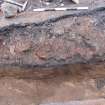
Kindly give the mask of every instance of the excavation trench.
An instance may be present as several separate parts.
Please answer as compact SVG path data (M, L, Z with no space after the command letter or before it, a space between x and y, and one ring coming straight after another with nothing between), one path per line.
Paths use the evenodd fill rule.
M105 8L102 7L97 9L91 10L84 12L82 11L70 13L58 12L35 13L21 14L13 19L1 19L0 22L0 78L1 76L0 83L0 91L1 89L0 95L1 99L0 104L7 105L7 103L14 103L14 105L20 105L18 104L27 105L37 105L44 104L46 105L50 103L55 103L54 105L58 104L60 102L62 105L66 104L75 105L80 105L84 104L89 105L104 105L105 93L104 95L105 88L105 32ZM87 100L82 102L81 100ZM9 77L14 77L15 79ZM77 102L74 100L78 100Z

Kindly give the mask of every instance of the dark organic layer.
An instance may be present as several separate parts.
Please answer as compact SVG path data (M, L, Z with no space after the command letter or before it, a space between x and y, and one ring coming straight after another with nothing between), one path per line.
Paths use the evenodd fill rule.
M94 10L86 12L82 12L71 14L64 15L56 18L52 18L45 21L38 23L24 24L13 25L4 27L0 29L0 64L3 65L8 65L29 66L51 66L67 64L85 63L89 63L104 62L105 56L105 12L104 7Z

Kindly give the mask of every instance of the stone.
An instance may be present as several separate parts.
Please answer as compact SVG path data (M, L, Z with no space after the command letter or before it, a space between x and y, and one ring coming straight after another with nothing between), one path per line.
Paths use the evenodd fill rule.
M79 0L72 0L74 3L79 4Z
M31 46L31 42L27 40L21 40L17 41L14 45L15 45L15 47L14 51L16 52L20 52L20 53L25 51L30 50Z
M8 18L16 16L19 10L19 7L15 5L5 2L3 4L2 2L1 9L5 18Z

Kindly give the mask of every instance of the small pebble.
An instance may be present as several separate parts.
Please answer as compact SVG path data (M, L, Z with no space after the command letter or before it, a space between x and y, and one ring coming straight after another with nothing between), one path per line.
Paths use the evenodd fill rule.
M61 2L61 6L64 6L63 2L62 4Z
M72 0L74 3L79 4L79 0Z

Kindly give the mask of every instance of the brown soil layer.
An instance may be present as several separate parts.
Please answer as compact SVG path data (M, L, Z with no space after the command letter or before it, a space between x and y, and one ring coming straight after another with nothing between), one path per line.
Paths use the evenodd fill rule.
M105 101L105 65L103 64L101 65L68 65L61 67L62 68L57 67L53 69L48 70L43 68L45 70L38 70L40 69L32 70L23 70L16 68L12 69L14 70L9 70L5 68L3 69L5 70L0 70L0 74L1 78L0 79L0 105L47 105L104 105Z

